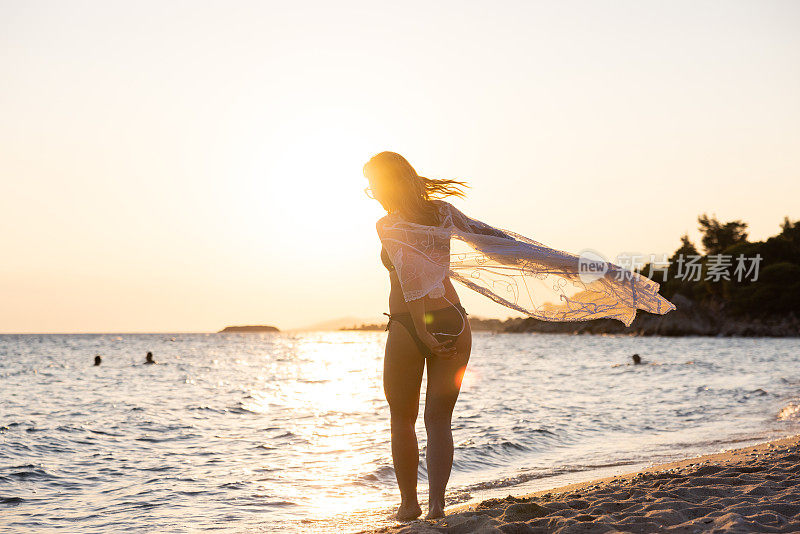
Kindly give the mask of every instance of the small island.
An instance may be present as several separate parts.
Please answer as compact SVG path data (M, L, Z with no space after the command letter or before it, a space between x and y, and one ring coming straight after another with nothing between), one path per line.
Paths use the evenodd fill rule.
M270 333L279 332L280 330L274 326L262 325L251 325L247 326L227 326L222 330L217 333Z

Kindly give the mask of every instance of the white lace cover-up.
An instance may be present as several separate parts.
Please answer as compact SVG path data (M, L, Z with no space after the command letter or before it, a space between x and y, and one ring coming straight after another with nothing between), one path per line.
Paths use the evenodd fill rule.
M604 262L602 272L593 276L580 271L579 256L551 248L524 236L469 218L446 201L435 200L441 221L437 227L408 222L396 214L390 214L379 220L376 226L380 239L396 269L405 300L410 301L426 296L439 297L444 295L443 281L448 277L509 308L543 321L574 321L607 318L617 319L630 327L638 308L659 315L675 309L675 305L659 294L659 284L644 276L609 262Z

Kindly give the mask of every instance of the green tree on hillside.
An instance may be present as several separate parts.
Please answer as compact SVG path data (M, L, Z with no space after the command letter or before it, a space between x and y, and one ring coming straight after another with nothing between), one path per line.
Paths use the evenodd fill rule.
M752 316L781 316L791 313L800 314L800 221L791 221L787 216L780 226L782 232L763 241L751 242L747 239L747 223L739 220L722 223L714 216L703 214L697 218L705 255L701 255L687 235L682 236L680 246L671 257L666 279L662 272L650 271L650 264L637 270L661 284L661 293L668 299L679 293L697 303L717 306L734 314L744 314ZM723 260L730 264L725 276L717 278L711 275L714 267ZM697 272L688 269L689 259L700 255L700 276L686 277Z
M747 223L738 220L728 222L723 224L718 221L715 215L710 218L705 214L698 217L699 228L703 235L701 241L707 255L708 254L719 254L735 244L747 242Z

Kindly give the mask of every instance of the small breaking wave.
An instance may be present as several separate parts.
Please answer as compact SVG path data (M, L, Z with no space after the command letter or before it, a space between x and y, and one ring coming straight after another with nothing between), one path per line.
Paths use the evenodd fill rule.
M793 401L788 404L779 410L777 415L777 419L783 421L800 421L800 401Z

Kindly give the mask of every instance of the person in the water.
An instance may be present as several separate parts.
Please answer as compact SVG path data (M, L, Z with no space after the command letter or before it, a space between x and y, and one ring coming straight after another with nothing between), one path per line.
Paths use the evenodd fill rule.
M632 355L632 359L634 364L641 364L641 358L638 353L636 353Z
M100 366L102 361L102 359L100 355L96 355L94 358L94 366Z
M152 352L148 352L147 351L145 364L156 364L156 362L154 361Z

